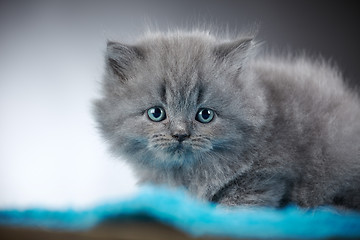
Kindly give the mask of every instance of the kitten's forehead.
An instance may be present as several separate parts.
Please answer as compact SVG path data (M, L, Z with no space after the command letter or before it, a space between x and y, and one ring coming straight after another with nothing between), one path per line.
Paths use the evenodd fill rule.
M148 55L147 60L150 68L158 75L163 100L164 99L169 104L175 104L179 107L188 107L197 103L205 87L205 79L204 74L206 73L209 63L211 60L210 48L212 43L196 37L185 37L179 38L175 37L173 38L163 38L152 41L148 41L146 47Z
M196 38L192 38L172 38L160 39L156 41L150 41L147 45L147 52L148 60L157 65L169 76L178 77L176 78L182 77L188 75L192 75L202 68L209 56L210 48L209 43L203 40Z

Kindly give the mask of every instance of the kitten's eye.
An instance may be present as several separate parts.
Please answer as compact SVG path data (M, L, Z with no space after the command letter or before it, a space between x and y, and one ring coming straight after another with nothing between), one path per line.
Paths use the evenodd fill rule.
M196 115L196 120L202 123L208 123L212 121L214 117L214 112L213 110L204 108L205 109L200 109Z
M150 118L150 120L157 122L159 122L165 119L166 117L166 115L164 109L160 107L153 107L149 109L148 109L147 113L149 118Z

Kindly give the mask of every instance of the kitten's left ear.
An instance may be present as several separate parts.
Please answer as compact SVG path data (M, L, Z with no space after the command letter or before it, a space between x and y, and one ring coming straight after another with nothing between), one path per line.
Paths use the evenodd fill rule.
M232 62L240 67L242 66L242 64L248 57L251 52L252 47L253 49L254 43L253 38L248 37L250 38L242 38L234 41L222 43L214 48L214 54L218 60L223 61L228 61Z

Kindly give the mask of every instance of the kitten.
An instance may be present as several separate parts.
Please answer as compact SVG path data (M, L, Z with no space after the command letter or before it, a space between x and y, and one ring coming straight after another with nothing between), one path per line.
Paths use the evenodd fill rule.
M107 42L106 69L103 81L103 97L95 102L95 115L102 133L116 155L123 156L134 168L141 182L183 187L198 198L226 205L255 205L279 207L291 202L304 207L312 207L322 205L336 205L360 210L360 98L345 85L339 72L324 62L311 60L304 57L277 57L273 55L256 54L258 47L251 38L223 39L202 31L180 32L148 34L133 45L127 45L115 42Z

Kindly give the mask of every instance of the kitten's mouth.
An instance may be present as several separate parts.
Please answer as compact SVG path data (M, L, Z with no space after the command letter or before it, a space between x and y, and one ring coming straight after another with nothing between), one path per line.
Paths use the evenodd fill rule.
M185 159L189 159L193 158L194 154L202 153L208 151L212 149L212 145L209 139L203 136L196 136L192 138L186 139L183 141L178 141L165 135L159 135L154 136L151 140L149 146L156 156L157 156L161 159L168 160L172 159L174 160Z
M174 146L169 148L169 151L174 153L178 153L185 152L186 150L186 148L183 143L179 142L181 143L179 143Z
M180 143L176 145L175 150L179 150L184 149L184 147L182 143Z
M171 155L171 156L176 158L183 157L191 153L191 147L190 147L183 143L177 143L167 149L167 153Z

